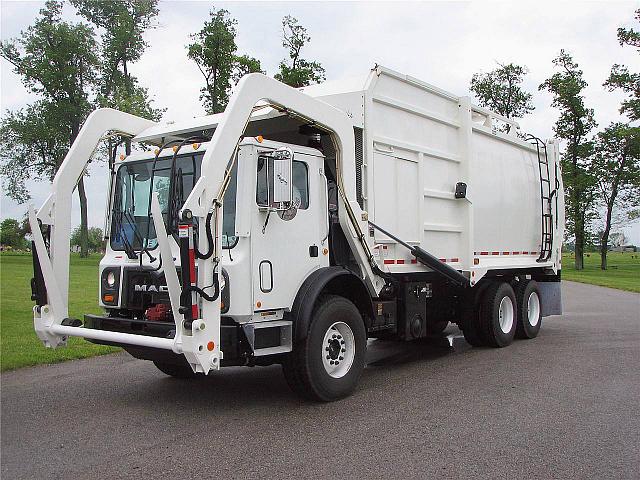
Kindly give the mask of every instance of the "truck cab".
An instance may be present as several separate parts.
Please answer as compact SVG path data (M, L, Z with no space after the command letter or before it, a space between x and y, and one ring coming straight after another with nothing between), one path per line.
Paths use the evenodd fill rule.
M292 339L292 321L285 319L285 312L290 311L301 284L315 270L329 266L328 182L324 172L324 156L318 149L267 140L262 137L247 137L240 142L223 202L222 253L218 263L224 277L220 287L223 317L221 347L225 353L223 364L244 364L262 357L290 351ZM109 203L111 207L106 252L100 263L100 305L105 308L106 316L88 315L84 326L131 333L144 332L153 335L172 336L175 331L165 279L158 261L158 244L150 213L151 194L157 191L176 266L181 269L178 236L179 211L200 175L202 158L209 144L193 142L179 149L166 148L154 153L142 151L123 158L114 167L114 180ZM286 151L291 153L291 201L281 207L275 196L274 183L284 180L273 172L275 159L272 152ZM139 357L186 366L184 360L171 352L161 353L123 346ZM206 236L206 224L201 230L196 223L195 230Z

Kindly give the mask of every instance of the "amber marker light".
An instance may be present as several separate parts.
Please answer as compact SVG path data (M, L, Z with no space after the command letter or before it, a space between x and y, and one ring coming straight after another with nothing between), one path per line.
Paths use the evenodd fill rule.
M264 141L264 137L261 135L259 135L255 137L258 142L261 143Z
M193 143L192 146L194 150L197 150L200 146L200 144L198 143Z
M256 307L259 308L263 305L261 303L259 300L256 304Z
M209 341L207 344L207 347L208 351L213 351L215 347L215 343L213 341Z
M120 160L124 160L126 157L126 155L124 154L120 154Z
M106 302L113 302L114 300L114 296L109 294L103 296L103 301Z

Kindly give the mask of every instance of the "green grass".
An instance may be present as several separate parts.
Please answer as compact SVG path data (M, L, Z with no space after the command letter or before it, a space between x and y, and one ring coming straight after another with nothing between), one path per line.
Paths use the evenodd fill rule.
M609 252L607 256L608 264L608 270L600 270L600 255L596 253L585 254L584 261L584 270L579 271L575 270L575 258L573 254L563 254L562 269L562 279L608 287L635 292L640 292L640 252L636 253L631 253Z
M45 348L37 337L33 328L32 308L34 304L31 300L30 280L32 276L31 254L5 253L0 255L0 369L3 371L31 365L55 363L75 359L115 352L117 348L95 345L79 338L71 338L68 342L68 346L55 349ZM72 318L83 318L84 313L101 313L98 304L98 272L97 267L100 259L100 255L94 255L84 259L72 253L70 273L69 313Z

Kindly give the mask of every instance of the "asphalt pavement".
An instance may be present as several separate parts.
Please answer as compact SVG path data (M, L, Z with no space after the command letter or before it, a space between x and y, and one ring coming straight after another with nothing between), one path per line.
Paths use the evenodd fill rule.
M640 294L563 282L564 316L546 318L537 340L517 341L505 349L471 348L458 337L451 348L445 340L407 344L372 343L360 387L352 397L329 405L302 402L289 391L279 367L231 368L199 380L181 381L166 377L151 364L121 354L9 372L1 375L1 469L2 479L81 478L437 478L640 479Z

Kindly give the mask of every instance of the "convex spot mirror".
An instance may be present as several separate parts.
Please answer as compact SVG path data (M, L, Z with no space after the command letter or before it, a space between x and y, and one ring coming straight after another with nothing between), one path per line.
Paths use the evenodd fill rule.
M260 207L278 211L288 210L291 206L293 195L293 179L292 174L293 152L290 148L280 148L274 151L261 153L258 158L258 175L257 202Z

